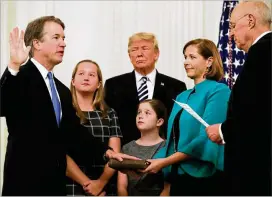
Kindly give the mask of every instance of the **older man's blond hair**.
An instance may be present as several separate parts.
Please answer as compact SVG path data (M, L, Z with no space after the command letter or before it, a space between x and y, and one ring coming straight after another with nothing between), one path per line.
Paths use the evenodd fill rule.
M133 42L136 41L143 40L148 41L153 43L154 49L157 53L159 51L158 40L157 42L156 36L152 33L143 32L139 32L134 34L130 37L129 36L128 48L128 52L130 52L130 48Z

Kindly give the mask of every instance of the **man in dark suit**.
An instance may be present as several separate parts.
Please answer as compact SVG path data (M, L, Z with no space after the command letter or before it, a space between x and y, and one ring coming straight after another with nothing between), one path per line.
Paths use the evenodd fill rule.
M63 61L64 50L66 45L64 41L64 23L59 19L52 16L46 16L37 19L29 23L26 29L25 33L15 28L10 34L10 61L7 68L1 78L1 116L5 116L9 132L7 148L4 167L4 175L2 195L66 195L65 188L66 156L66 152L65 143L66 133L75 128L78 123L75 114L69 89L56 78L54 76L52 71L55 66ZM30 58L25 65L21 66L27 59L28 54ZM28 47L24 49L24 41Z
M272 64L271 60L272 34L270 30L271 18L271 12L266 4L260 1L244 2L237 5L232 12L230 22L230 35L234 37L237 47L248 53L242 72L239 75L231 93L226 121L221 124L210 125L206 130L208 135L211 140L217 143L225 143L225 159L226 189L229 195L271 195L271 68Z
M4 177L2 193L3 196L9 195L14 196L29 195L47 196L66 195L66 172L79 180L89 181L88 177L85 176L69 156L66 154L69 141L73 139L73 132L76 132L80 123L78 118L72 105L72 99L70 90L55 77L52 71L54 67L62 61L66 45L64 41L64 31L65 25L61 20L53 16L44 16L36 19L29 23L24 34L24 31L19 32L18 28L14 28L10 35L10 61L7 68L1 78L1 116L6 117L9 135L4 167ZM110 150L109 147L105 147L105 156L109 158L114 158L120 160L124 158L136 159L136 158ZM29 55L30 59L22 67L21 65L26 61ZM24 49L24 42L28 47ZM69 166L68 172L65 166Z
M129 38L128 49L128 54L134 67L134 71L130 73L125 74L108 79L105 83L105 100L109 106L115 109L118 115L123 136L122 143L123 145L140 137L140 133L136 127L136 120L137 106L141 100L150 99L158 99L162 101L168 110L168 114L170 114L173 104L173 99L175 99L177 95L186 89L185 83L160 73L155 68L155 64L159 57L159 46L154 34L142 32L133 35ZM166 136L166 130L164 134Z

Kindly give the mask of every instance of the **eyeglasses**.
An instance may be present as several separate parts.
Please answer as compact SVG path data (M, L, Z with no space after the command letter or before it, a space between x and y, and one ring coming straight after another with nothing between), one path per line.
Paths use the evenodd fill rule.
M231 24L229 26L230 30L231 30L235 29L237 22L248 15L250 14L246 14L244 15L238 19L237 18L236 22L232 22L228 23Z

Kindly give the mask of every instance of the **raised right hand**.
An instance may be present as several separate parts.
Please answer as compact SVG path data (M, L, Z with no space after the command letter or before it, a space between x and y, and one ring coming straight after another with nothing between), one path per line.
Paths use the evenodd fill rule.
M27 46L25 49L24 36L24 32L22 29L19 37L19 31L18 27L15 27L10 33L10 37L9 41L10 47L10 61L8 67L16 71L19 71L20 65L21 65L27 60L31 46Z

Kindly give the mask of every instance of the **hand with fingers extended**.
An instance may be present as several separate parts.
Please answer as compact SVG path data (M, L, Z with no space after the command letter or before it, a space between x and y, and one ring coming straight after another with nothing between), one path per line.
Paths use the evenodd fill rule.
M123 159L129 159L136 160L140 160L139 158L125 154L121 153L115 152L114 151L109 149L109 150L106 151L106 157L110 159L115 159L119 161L123 161Z
M147 168L143 170L139 170L140 172L145 173L156 173L160 171L161 169L165 167L164 164L164 158L160 159L152 159L146 160L150 162L150 164Z
M19 36L19 31L18 27L15 27L10 33L10 37L9 41L10 47L10 57L9 68L14 69L12 70L18 71L20 67L27 59L28 58L31 47L32 46L29 46L25 47L24 38L24 32L22 29L20 34Z
M96 196L100 196L103 192L106 193L103 190L106 184L106 182L101 181L103 180L98 179L96 180L90 180L87 182L83 184L83 187L84 191L90 195Z

